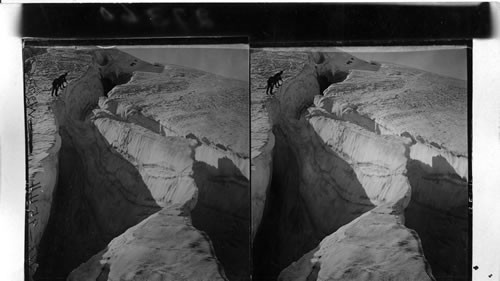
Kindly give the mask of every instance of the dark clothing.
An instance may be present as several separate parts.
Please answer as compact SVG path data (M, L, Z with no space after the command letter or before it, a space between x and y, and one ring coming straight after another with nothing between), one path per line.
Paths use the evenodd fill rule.
M283 81L281 76L283 72L284 71L280 71L268 79L267 84L266 94L268 94L273 95L272 91L274 87L278 88L280 86Z

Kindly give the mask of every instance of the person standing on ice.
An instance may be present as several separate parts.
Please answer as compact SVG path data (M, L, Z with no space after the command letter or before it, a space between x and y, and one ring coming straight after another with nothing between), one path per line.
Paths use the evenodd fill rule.
M281 75L283 74L283 70L268 78L267 85L266 94L268 94L273 95L272 91L275 86L277 88L281 86L283 81Z

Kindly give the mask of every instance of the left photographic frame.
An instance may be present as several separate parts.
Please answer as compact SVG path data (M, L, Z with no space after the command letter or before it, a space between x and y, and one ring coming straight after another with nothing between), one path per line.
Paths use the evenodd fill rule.
M131 280L137 278L144 280L250 280L250 179L249 48L245 38L232 38L228 40L190 40L154 42L143 40L72 41L34 39L23 40L27 187L26 207L25 280Z

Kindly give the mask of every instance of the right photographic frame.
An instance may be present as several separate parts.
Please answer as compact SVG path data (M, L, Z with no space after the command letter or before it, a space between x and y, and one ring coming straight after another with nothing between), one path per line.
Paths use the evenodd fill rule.
M250 54L251 98L251 160L253 280L469 280L471 264L471 230L470 139L469 109L471 105L470 70L471 45L466 42L462 44L406 46L276 47L252 48Z

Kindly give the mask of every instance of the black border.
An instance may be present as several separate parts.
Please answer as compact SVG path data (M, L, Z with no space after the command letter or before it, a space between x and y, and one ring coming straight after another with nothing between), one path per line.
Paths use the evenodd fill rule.
M62 38L28 37L23 39L23 46L30 47L41 47L60 46L64 47L77 46L135 46L139 45L143 46L152 45L209 45L232 44L249 44L249 38L246 36L201 36L199 37L162 37L146 38L142 37L116 38L112 39L108 38L80 38L70 39Z
M473 256L472 257L473 247L473 204L472 200L473 200L472 158L473 124L472 126L473 106L473 54L472 56L473 47L472 40L470 40L468 45L467 54L467 66L468 70L467 81L467 92L468 96L467 105L467 116L468 120L467 125L468 149L468 190L469 194L468 211L468 219L469 223L468 228L469 236L468 245L468 255L469 265L467 270L468 280L472 280Z
M109 4L105 3L79 4L23 4L18 33L25 39L22 46L79 45L110 45L215 44L228 44L237 43L250 44L251 48L271 47L400 46L467 45L468 133L469 197L472 198L472 52L472 38L491 38L492 30L489 2L450 5L428 4L406 4L300 3L287 4L267 3L217 4L173 3ZM179 10L188 25L184 28L174 23L165 29L154 28L151 20L144 16L146 10L157 7L169 17ZM99 12L101 7L118 14L127 9L141 15L138 24L129 24L119 22L118 18L113 22L103 20ZM207 12L214 24L213 28L203 29L196 25L196 13L200 10ZM472 280L472 203L469 203L469 259L468 278ZM25 246L25 264L29 253ZM25 265L25 274L30 270ZM29 235L26 227L24 235ZM26 100L24 111L26 119ZM25 133L27 127L25 118Z
M246 3L157 3L111 4L101 3L79 4L22 4L21 19L18 31L22 37L97 38L150 37L165 36L204 36L208 35L231 36L245 35L250 37L250 43L301 42L314 41L387 40L466 39L491 37L492 32L489 2L473 3L438 4L392 3ZM130 14L134 14L133 21L127 19Z
M289 48L306 47L397 47L416 46L414 47L423 46L442 46L446 45L451 46L457 46L472 47L472 43L471 39L463 38L465 39L425 39L419 40L415 39L401 40L383 40L379 39L369 40L356 40L334 41L309 41L287 42L275 42L271 43L265 42L250 42L251 48L284 48L291 47Z

